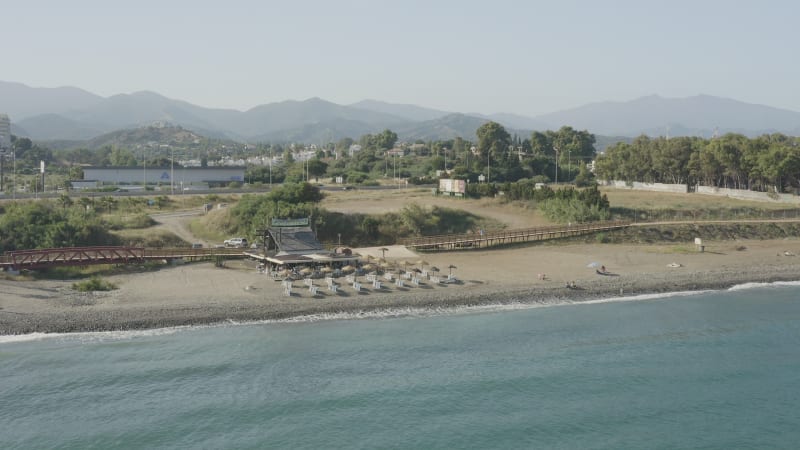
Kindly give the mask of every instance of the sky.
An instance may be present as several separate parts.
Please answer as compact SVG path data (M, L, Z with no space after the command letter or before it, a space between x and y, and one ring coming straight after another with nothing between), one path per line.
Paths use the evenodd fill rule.
M797 24L800 2L777 0L683 1L473 0L362 0L261 0L124 0L15 0L2 4L0 80L18 82L35 87L75 86L103 96L147 90L203 106L245 110L264 103L318 97L345 105L365 99L411 104L456 112L489 114L501 112L532 116L601 101L626 101L647 95L682 97L705 94L800 111L800 59L796 57L800 34Z

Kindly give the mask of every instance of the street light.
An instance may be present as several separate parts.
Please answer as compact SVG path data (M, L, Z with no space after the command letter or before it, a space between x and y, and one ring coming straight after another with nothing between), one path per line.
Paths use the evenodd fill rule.
M171 188L171 195L174 195L174 147L171 147L171 170L170 174Z
M490 181L490 149L487 149L487 185Z
M558 157L559 151L558 147L554 146L553 147L556 156L555 161L555 183L557 186L558 182Z

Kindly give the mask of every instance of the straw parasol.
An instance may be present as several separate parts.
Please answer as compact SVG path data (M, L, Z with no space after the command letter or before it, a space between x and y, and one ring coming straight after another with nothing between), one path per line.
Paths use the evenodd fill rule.
M313 269L307 267L302 269L298 272L302 275L310 275L313 273Z
M356 269L351 265L347 265L343 267L342 266L341 270L343 273L347 273L352 272Z
M389 251L389 249L387 248L381 248L380 250L382 253L382 258L385 259L385 252Z
M418 264L421 268L428 265L430 264L426 261L421 259L416 262L417 266Z
M455 265L451 264L448 266L449 272L449 276L452 276L452 269L456 269L457 267Z
M329 273L333 272L333 269L329 266L325 266L320 269L320 271L323 273Z

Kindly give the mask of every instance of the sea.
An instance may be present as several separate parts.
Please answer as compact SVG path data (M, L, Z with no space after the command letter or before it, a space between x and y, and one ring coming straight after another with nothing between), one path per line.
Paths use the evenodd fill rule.
M303 449L567 449L798 448L800 444L800 283L739 286L730 290L634 297L543 307L513 305L445 310L401 310L370 314L317 316L281 321L121 332L10 336L0 337L0 449L152 449L156 448L249 449L274 448Z

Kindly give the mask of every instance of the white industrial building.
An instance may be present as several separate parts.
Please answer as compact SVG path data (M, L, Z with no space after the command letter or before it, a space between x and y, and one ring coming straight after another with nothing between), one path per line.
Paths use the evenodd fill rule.
M245 167L211 167L207 168L197 167L144 167L84 167L83 172L83 179L94 181L101 185L140 184L144 182L149 185L157 184L168 185L174 184L177 188L199 185L221 185L233 182L244 182Z

